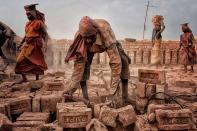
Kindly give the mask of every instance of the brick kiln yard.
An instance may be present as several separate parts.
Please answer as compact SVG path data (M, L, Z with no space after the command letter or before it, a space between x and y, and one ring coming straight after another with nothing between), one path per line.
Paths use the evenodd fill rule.
M20 76L13 74L10 65L5 72L0 73L1 82L0 87L0 131L61 131L66 130L71 131L75 130L102 131L110 130L115 131L149 131L168 130L173 131L177 130L184 131L196 131L197 118L196 114L197 110L197 103L194 102L197 100L196 92L197 82L197 70L193 73L183 73L181 66L163 66L158 68L147 66L139 66L133 65L130 67L131 73L131 77L129 87L129 96L134 102L130 104L121 103L121 90L118 90L114 96L111 96L116 89L110 89L110 70L108 67L94 66L92 67L90 80L88 82L88 89L90 100L90 102L83 100L81 90L77 90L73 96L63 95L63 91L67 88L72 71L72 68L65 68L70 70L53 72L53 70L49 70L39 81L35 81L33 76L27 77L30 81L22 84L18 84L11 86L14 81L20 79Z

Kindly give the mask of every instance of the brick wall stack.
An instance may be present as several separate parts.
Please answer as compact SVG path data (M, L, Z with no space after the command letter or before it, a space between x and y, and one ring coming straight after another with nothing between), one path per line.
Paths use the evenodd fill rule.
M139 82L137 83L137 87L135 92L136 94L136 106L137 110L139 110L142 114L147 106L147 105L151 103L155 103L159 104L164 103L164 101L165 97L163 93L164 93L167 88L165 72L161 70L153 70L139 69L138 72Z

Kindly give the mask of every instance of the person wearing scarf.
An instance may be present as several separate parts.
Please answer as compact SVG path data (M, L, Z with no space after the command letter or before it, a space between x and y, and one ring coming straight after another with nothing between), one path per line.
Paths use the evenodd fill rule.
M45 61L43 52L42 51L42 47L44 46L46 50L46 44L48 39L48 35L46 29L45 22L45 18L44 14L37 10L35 6L39 4L31 4L33 5L28 5L24 6L25 11L26 9L26 14L29 21L26 25L25 28L25 35L19 47L21 50L16 60L16 64L15 71L16 74L21 74L23 79L22 80L21 82L25 82L27 81L26 74L35 74L36 78L36 80L39 80L39 75L43 75L45 70L47 70L47 66Z
M74 60L74 69L68 88L67 86L67 91L64 93L68 93L73 94L76 90L77 88L81 86L82 90L83 96L85 99L89 100L87 89L86 81L89 79L90 73L90 68L94 54L97 53L101 53L106 51L108 55L110 60L109 64L111 69L111 88L112 90L117 89L121 77L122 83L122 88L123 94L122 94L124 99L128 99L128 80L130 75L129 72L129 68L130 58L126 55L118 42L115 37L113 30L112 30L110 25L106 20L102 19L92 19L88 16L85 16L80 20L79 25L79 29L76 34L74 40L67 53L65 60L66 63L71 60Z
M195 42L194 42L195 40L191 29L189 28L188 23L184 23L183 25L182 23L182 30L183 34L181 34L180 39L179 56L179 60L180 64L183 64L184 66L184 71L186 74L187 70L187 66L190 65L191 67L191 72L193 72L193 65L196 64L196 59Z

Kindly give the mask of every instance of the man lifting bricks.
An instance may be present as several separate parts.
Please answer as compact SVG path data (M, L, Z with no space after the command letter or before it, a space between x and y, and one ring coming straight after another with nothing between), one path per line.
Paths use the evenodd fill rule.
M128 101L128 80L130 75L129 70L130 58L126 55L119 42L116 40L115 35L110 25L106 20L102 19L91 19L90 17L86 16L80 20L79 25L79 29L76 34L73 42L68 51L67 55L65 59L65 63L71 60L74 60L74 69L68 89L67 93L73 94L75 91L79 86L80 85L82 89L83 96L85 99L89 99L88 95L86 82L89 78L90 72L90 66L92 62L93 57L95 53L101 53L105 51L106 51L108 55L110 60L109 64L111 69L112 74L111 81L111 88L115 89L118 87L119 81L121 78L122 86L122 95L125 102Z

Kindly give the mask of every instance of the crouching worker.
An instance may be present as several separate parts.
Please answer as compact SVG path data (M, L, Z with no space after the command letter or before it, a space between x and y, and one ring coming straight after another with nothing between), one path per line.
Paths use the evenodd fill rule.
M87 81L89 79L90 73L90 67L95 53L98 53L107 52L108 55L110 60L109 63L111 70L111 88L115 89L118 87L120 79L121 79L122 85L122 94L124 101L129 101L128 98L128 80L130 75L129 70L130 59L125 53L120 44L116 39L113 30L112 30L110 25L106 20L102 19L91 19L90 17L86 16L80 20L79 24L79 28L75 36L75 38L73 42L68 51L67 55L65 59L65 63L71 60L74 60L74 69L68 89L67 93L73 94L79 86L81 86L83 97L88 100Z

